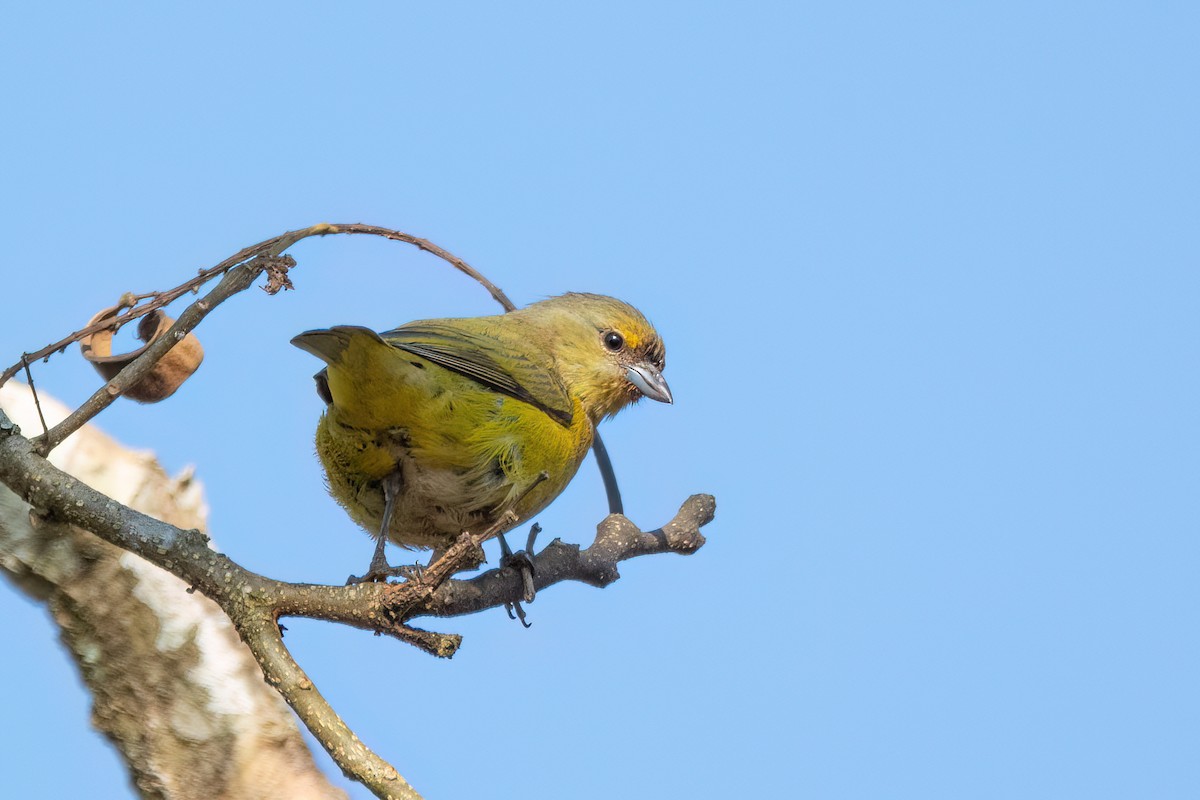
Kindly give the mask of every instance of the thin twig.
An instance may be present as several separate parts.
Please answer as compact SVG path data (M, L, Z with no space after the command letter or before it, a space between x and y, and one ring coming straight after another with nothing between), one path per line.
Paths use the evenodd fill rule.
M595 431L593 441L593 453L600 471L607 497L610 514L624 514L623 505L620 491L610 457L598 431Z
M23 366L28 386L32 394L37 412L44 434L48 432L48 427L40 404L40 400L28 363L28 354L22 354L22 358L21 362Z
M248 287L266 265L252 261L230 270L214 290L202 299L188 306L167 332L148 346L146 351L104 385L66 418L37 439L36 444L41 454L46 454L117 399L123 392L138 383L164 355L218 305L232 295Z
M381 227L357 223L329 225L330 230L322 232L318 235L339 233L350 234L363 234L374 235L411 244L422 250L429 252L443 259L460 271L469 276L486 288L494 299L507 311L516 310L516 306L502 290L463 260L429 241L406 233Z
M122 300L133 307L116 317L90 325L28 355L29 360L45 359L89 335L103 330L119 328L131 321L167 305L241 263L267 253L280 254L293 244L307 237L335 234L368 234L408 243L443 259L481 284L507 312L517 308L503 291L463 260L437 245L424 239L391 229L357 223L347 224L320 223L309 227L288 232L248 247L210 268L200 270L196 276L174 288L166 291L123 295ZM0 373L0 386L22 369L23 362L18 362ZM134 304L148 299L152 301L140 306Z
M60 352L89 335L108 329L115 329L154 310L165 306L187 293L194 291L208 281L261 252L288 234L284 234L246 248L213 267L199 271L196 276L173 289L162 292L153 292L139 295L127 294L122 296L123 301L128 300L132 304L145 299L154 298L150 303L132 308L117 317L98 322L76 331L56 342L27 355L30 360L46 360L56 352ZM0 373L0 385L4 384L20 370L23 365L19 362Z

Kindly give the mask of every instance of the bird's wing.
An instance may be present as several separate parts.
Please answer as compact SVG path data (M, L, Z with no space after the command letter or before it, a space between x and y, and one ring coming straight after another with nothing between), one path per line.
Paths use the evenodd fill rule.
M572 400L563 382L551 369L532 360L511 343L461 326L440 321L424 321L410 323L380 335L386 343L476 381L484 386L535 406L566 427L571 425L573 414Z

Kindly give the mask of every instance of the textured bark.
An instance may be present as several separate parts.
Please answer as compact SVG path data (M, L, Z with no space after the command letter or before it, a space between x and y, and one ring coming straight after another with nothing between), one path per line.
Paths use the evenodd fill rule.
M198 593L188 594L183 582L156 566L75 527L38 520L24 502L0 484L0 573L51 610L66 646L94 697L93 722L115 744L129 767L136 790L145 798L345 798L317 769L286 704L263 680L262 672L219 607ZM150 454L130 451L90 426L65 441L51 456L56 465L120 502L182 528L204 528L206 512L200 485L187 474L170 479ZM33 432L40 424L27 388L11 382L0 388L0 404L17 422ZM42 398L42 406L50 425L67 415L64 407Z

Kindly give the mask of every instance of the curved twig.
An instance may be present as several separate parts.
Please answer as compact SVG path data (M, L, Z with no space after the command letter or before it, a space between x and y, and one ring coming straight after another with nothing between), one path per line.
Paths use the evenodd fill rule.
M624 510L620 491L610 457L598 431L594 431L592 450L600 471L606 493L610 514L623 514Z
M429 252L448 262L457 269L480 283L506 311L513 311L517 308L502 290L463 260L430 241L395 230L358 223L352 224L328 224L329 230L322 231L317 235L336 234L363 234L374 235L411 244L424 251Z
M216 265L199 271L196 276L169 290L139 294L126 293L118 303L129 308L115 318L90 325L36 351L24 354L22 359L0 373L1 386L23 369L26 363L48 358L87 336L109 328L119 328L131 321L169 304L242 263L263 255L278 255L304 238L337 234L369 234L411 244L444 260L482 285L506 311L515 310L516 306L497 286L463 260L432 242L400 231L358 223L343 224L319 223L312 226L285 233L247 247Z

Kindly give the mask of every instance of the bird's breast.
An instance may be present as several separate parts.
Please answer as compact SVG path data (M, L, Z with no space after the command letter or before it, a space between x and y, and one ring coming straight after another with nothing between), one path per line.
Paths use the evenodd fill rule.
M431 397L406 416L396 409L388 420L388 427L372 430L349 424L331 407L318 428L317 451L326 469L330 492L368 532L378 532L383 515L382 477L399 472L403 486L389 529L389 539L408 547L445 547L463 531L481 532L511 508L522 521L534 515L561 493L576 472L592 441L592 426L578 407L569 428L527 403L493 392L477 391L467 397L446 392L439 397Z

